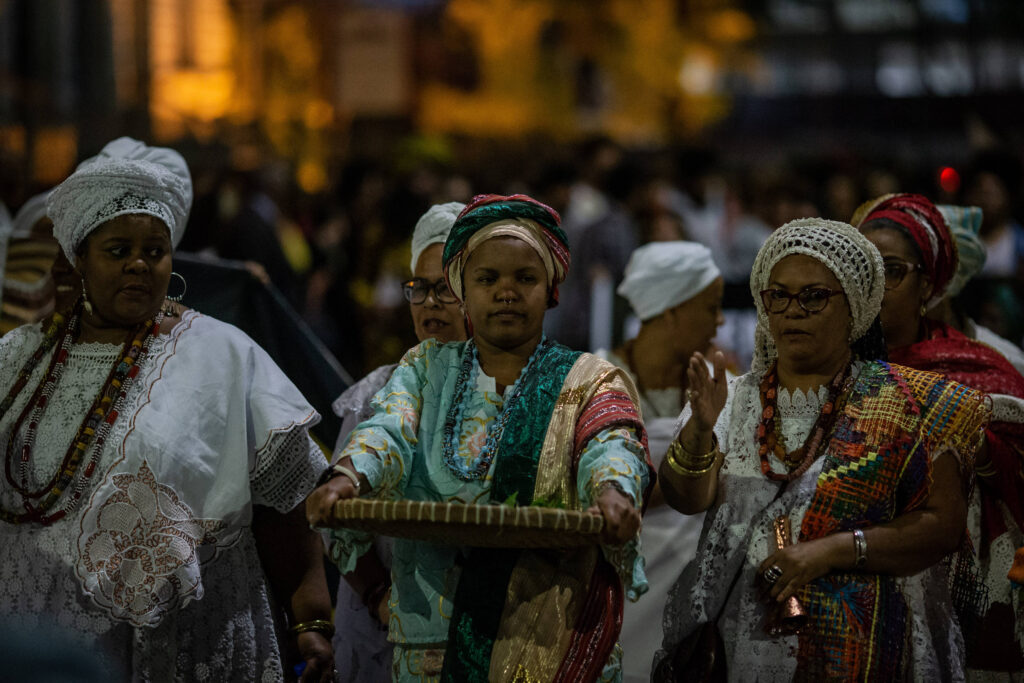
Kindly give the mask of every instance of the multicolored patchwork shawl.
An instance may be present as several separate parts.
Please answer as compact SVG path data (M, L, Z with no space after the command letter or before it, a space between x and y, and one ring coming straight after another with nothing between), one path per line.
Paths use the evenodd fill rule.
M927 500L934 450L947 445L957 449L965 476L969 482L973 459L989 414L980 393L932 373L878 362L865 364L851 385L842 411L837 420L813 498L801 526L800 541L822 538L832 533L884 523L922 506ZM892 576L850 573L828 575L806 585L801 597L812 619L799 637L797 680L898 680L903 671L908 633L907 608Z
M621 580L597 548L566 553L475 548L467 555L456 592L442 681L593 681L606 663L620 631L623 596ZM631 427L646 441L635 388L619 369L595 357L555 345L536 361L535 369L526 377L520 407L507 424L496 463L490 500L501 503L514 493L520 506L538 500L572 509L580 508L575 478L577 460L588 440L604 429L615 426Z

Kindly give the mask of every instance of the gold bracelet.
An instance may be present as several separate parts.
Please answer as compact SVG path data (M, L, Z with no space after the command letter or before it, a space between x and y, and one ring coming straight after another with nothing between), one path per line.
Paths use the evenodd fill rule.
M682 444L678 439L674 440L669 448L669 452L671 452L676 463L689 469L702 469L715 459L718 452L718 444L716 435L712 432L712 442L711 449L706 453L700 456L690 453ZM686 457L679 457L680 454Z
M702 456L696 457L686 451L678 440L674 440L665 456L671 470L681 476L689 478L700 478L709 472L715 465L719 451L717 439L713 434L711 450ZM681 461L677 454L679 451L690 457L685 461Z
M334 635L335 629L333 623L327 620L318 619L301 622L290 627L289 632L297 635L305 632L314 631L322 633L329 639Z

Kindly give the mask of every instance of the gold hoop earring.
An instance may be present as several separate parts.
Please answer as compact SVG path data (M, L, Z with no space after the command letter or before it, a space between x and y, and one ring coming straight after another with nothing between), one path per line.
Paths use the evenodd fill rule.
M920 317L925 317L927 313L927 306L924 304L922 304L919 311L920 315Z

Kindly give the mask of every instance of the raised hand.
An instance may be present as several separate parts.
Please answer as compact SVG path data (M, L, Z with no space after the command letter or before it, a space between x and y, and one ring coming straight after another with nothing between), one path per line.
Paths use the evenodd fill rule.
M687 396L697 428L700 433L710 433L714 426L726 402L728 387L725 369L725 357L720 351L716 351L712 358L714 374L709 371L704 357L700 352L696 352L691 356L687 370L688 387Z

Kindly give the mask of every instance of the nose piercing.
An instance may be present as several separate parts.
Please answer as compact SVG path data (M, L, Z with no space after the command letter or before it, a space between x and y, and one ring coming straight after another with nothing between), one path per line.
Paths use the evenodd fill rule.
M510 306L512 302L512 300L508 298L504 298L503 301L506 306Z

